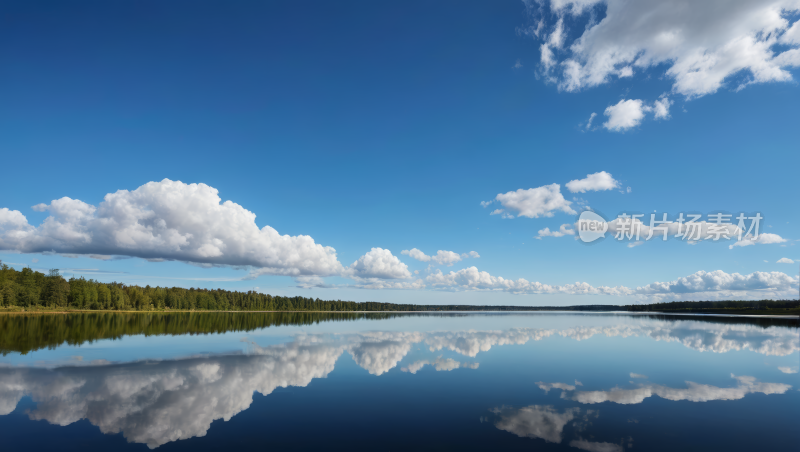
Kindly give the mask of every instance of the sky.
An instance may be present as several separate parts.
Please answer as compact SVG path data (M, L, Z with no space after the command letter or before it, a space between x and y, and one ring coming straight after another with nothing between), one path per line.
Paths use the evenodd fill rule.
M0 261L15 268L59 269L64 276L140 285L220 288L330 299L403 303L541 305L618 304L680 300L798 298L800 215L795 207L800 93L800 4L796 1L653 1L528 1L478 2L201 2L4 2L0 9ZM577 232L579 216L586 211L600 215L609 231L589 244ZM699 214L701 237L680 236L677 220ZM659 231L647 241L651 215L672 221L666 242ZM736 217L759 218L759 231L738 229ZM644 215L627 228L617 216ZM718 220L723 226L727 240L708 226ZM639 239L625 235L634 225L645 231Z

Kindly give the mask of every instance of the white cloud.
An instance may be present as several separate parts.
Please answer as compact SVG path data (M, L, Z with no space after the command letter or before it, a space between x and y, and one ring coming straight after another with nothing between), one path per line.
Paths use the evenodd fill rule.
M619 182L613 178L611 174L605 171L601 171L593 174L588 174L586 178L578 180L573 180L564 185L571 193L584 193L588 191L598 191L609 190L617 188L621 185Z
M667 97L662 97L654 102L653 108L654 112L655 119L670 119L669 109L673 102Z
M523 66L520 59L517 59L515 63L512 67L512 68L517 69L522 68Z
M787 258L782 258L778 260L777 263L781 263L792 264L794 263L794 260Z
M412 281L389 281L378 278L355 278L359 283L351 285L345 286L360 289L384 289L407 290L419 290L426 287L424 283L420 278Z
M541 216L552 217L555 211L560 211L570 214L577 214L570 206L571 202L566 200L560 192L560 184L552 184L526 190L520 189L502 194L498 194L495 199L500 202L505 209L516 212L518 217L537 218ZM504 213L503 209L498 209L491 214Z
M664 74L673 81L672 91L692 98L714 93L736 74L743 74L747 79L739 85L792 80L791 74L784 68L800 65L800 41L796 17L800 4L795 0L744 0L736 2L717 0L689 3L679 0L643 0L632 3L624 0L584 1L554 1L540 2L541 8L528 8L538 17L544 18L555 12L557 23L542 34L542 69L546 80L557 84L561 90L574 91L607 83L617 77L629 77L635 68L640 70L666 68ZM566 19L575 19L584 14L589 6L602 3L606 5L605 16L598 22L590 15L583 15L589 22L578 38L571 42L565 42L564 24Z
M630 374L630 378L647 379L647 376L644 375L631 372Z
M481 206L485 208L492 204L495 201L493 200L491 201L482 201L480 202Z
M420 250L416 248L412 248L411 250L402 250L400 254L407 255L416 260L424 262L428 262L431 260L431 256L426 255Z
M793 374L798 373L798 369L797 367L791 368L793 367L779 367L778 368L782 373L789 374Z
M255 221L257 215L230 201L221 202L217 189L204 184L189 184L165 179L160 182L150 182L132 191L122 190L107 194L98 207L66 197L33 207L39 211L49 210L50 214L39 227L31 226L20 212L0 208L0 249L31 253L48 252L100 256L122 255L150 259L164 259L211 265L254 266L262 273L296 276L305 275L327 276L340 274L343 268L337 257L334 248L318 244L309 236L281 235L269 225L259 229Z
M547 285L537 282L530 282L522 278L515 280L511 280L493 276L484 271L480 271L473 266L458 271L445 274L438 270L426 277L425 282L435 287L448 288L459 290L490 290L503 291L518 294L562 293L569 294L593 294L624 295L631 294L631 290L623 287L593 287L586 283L579 283L556 286Z
M740 240L736 241L733 245L729 245L729 249L733 249L735 247L741 247L753 245L758 244L774 244L786 242L788 240L783 238L776 234L770 233L760 233L757 238L753 239L752 235L748 234Z
M651 107L645 105L643 101L638 99L632 99L626 100L622 99L617 104L607 107L603 113L610 118L602 125L607 129L613 131L623 131L638 126L645 117L645 112L651 111Z
M720 270L710 272L699 271L691 275L668 282L655 282L642 287L637 287L635 294L681 294L726 291L748 291L769 289L780 291L791 291L797 284L797 280L781 272L754 272L748 275L742 275L738 273L726 273Z
M644 244L644 241L635 241L627 244L627 247L630 248L636 247L641 245Z
M561 224L559 231L550 231L548 227L538 231L538 235L537 239L541 239L543 237L562 237L566 235L575 235L575 230L569 228L570 224Z
M586 130L589 130L591 127L592 123L594 119L597 115L597 113L593 112L592 112L586 124Z
M400 279L410 278L411 274L407 265L402 262L387 249L377 248L373 248L350 265L348 274L358 278Z
M467 258L478 258L481 256L475 251L471 251L468 253L459 254L452 251L442 250L438 250L436 255L430 256L418 249L414 248L410 250L402 250L401 254L409 256L419 261L426 262L433 262L437 264L451 266L455 263Z
M445 265L452 266L453 264L462 260L462 256L452 251L438 250L436 255L432 256L431 260L441 265Z
M514 280L492 275L473 266L454 272L444 273L438 270L425 277L425 283L436 288L455 290L502 291L517 294L551 294L635 296L641 300L658 301L687 299L685 300L742 299L788 298L795 295L798 287L798 278L779 272L756 272L746 275L735 273L730 274L719 270L711 272L699 271L691 275L668 282L656 282L634 289L622 286L601 286L595 287L585 282L577 282L572 284L552 285L529 281L523 278Z

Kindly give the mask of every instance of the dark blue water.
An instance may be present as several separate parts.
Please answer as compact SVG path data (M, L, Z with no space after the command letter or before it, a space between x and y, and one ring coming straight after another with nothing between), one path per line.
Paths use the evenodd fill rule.
M0 358L0 428L3 450L217 450L221 449L264 450L344 449L389 450L485 450L489 449L618 451L631 450L797 450L800 433L800 336L796 323L719 317L661 317L623 314L509 313L450 316L430 315L279 326L206 335L136 335L42 348L23 354L12 350Z

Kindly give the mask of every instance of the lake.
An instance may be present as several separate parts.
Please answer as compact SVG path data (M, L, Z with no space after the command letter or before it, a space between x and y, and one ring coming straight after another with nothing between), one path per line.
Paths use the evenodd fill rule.
M274 450L326 449L403 450L578 450L608 452L631 450L796 450L800 434L800 334L797 319L595 313L530 312L526 313L369 314L243 313L0 315L0 427L4 450L209 450L213 449Z

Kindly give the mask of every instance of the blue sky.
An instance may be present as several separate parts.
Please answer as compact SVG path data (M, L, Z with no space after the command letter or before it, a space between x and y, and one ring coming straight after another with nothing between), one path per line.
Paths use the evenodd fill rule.
M598 304L670 299L797 297L797 266L777 260L800 261L797 245L799 216L793 204L798 153L799 9L789 3L742 2L738 8L722 8L715 1L667 16L654 1L621 10L616 0L605 2L406 2L390 5L367 2L242 2L231 6L213 2L153 2L5 3L0 33L0 146L4 168L0 191L0 260L16 267L59 268L66 274L137 284L257 290L275 294L413 303L548 304ZM622 213L667 213L672 220L681 212L762 214L761 230L778 238L730 248L733 242L648 241L638 246L609 239L588 245L570 235L538 238L540 230L574 227L578 215L555 209L531 219L498 202L482 208L498 194L554 185L576 214L586 205L610 221ZM204 184L256 216L256 228L269 226L282 235L310 237L317 249L297 238L253 244L246 219L231 222L223 209L204 220L215 201L194 196L186 184ZM131 220L150 236L135 238L103 222L120 212L102 208L105 195L126 189L141 216ZM565 184L603 171L612 176L617 188L572 194ZM419 261L401 251L417 249L431 257L437 250L480 254L448 265ZM75 203L55 209L51 201L67 197L99 209L78 219ZM168 242L165 230L185 238L183 245L157 245ZM498 277L548 285L545 289L499 281ZM159 188L138 196L130 193L151 181ZM185 198L155 207L172 190ZM653 22L639 28L628 27L632 17ZM200 259L204 245L214 246L213 257ZM61 229L40 227L50 215ZM26 225L12 221L13 211L25 216ZM682 38L663 42L664 29ZM489 213L503 207L514 219ZM162 214L166 230L152 229ZM596 288L618 286L629 289L615 292ZM592 286L583 295L574 282Z

